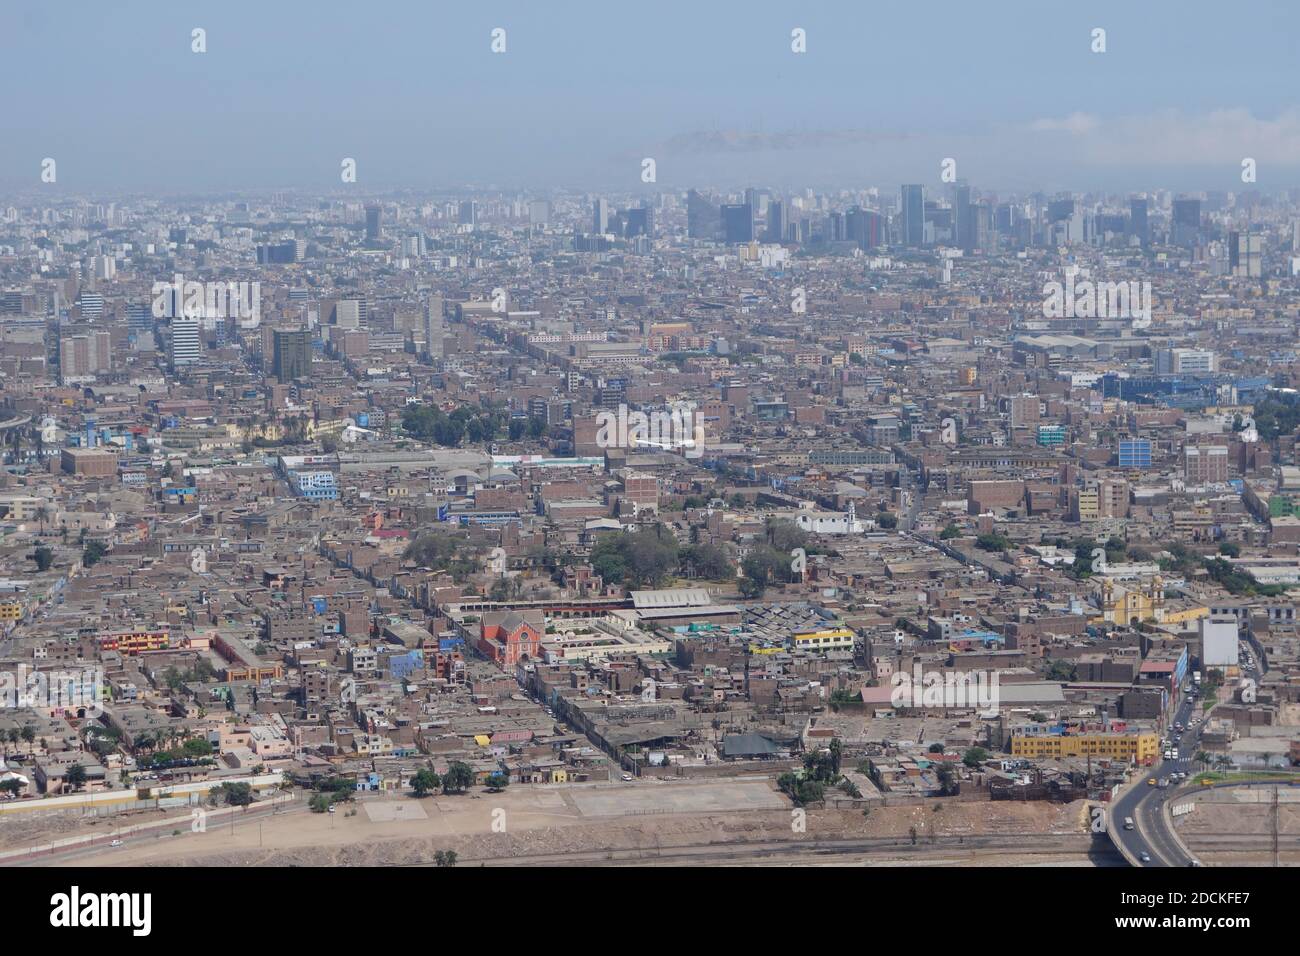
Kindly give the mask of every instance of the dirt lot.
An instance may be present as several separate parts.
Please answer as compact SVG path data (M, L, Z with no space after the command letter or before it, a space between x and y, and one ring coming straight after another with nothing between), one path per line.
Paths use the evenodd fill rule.
M13 814L0 817L0 850L36 846L42 843L76 836L109 834L116 828L155 823L172 818L181 821L188 827L189 808L177 808L169 810L150 809L102 815L86 814L77 812Z
M605 784L568 787L513 787L505 792L432 797L418 802L423 814L382 805L413 797L369 795L333 814L313 814L301 808L254 822L212 828L206 833L144 838L118 849L85 851L65 861L82 865L418 865L431 863L437 850L455 850L461 863L710 862L863 862L861 848L832 846L837 841L880 840L869 852L873 862L939 855L958 863L1027 850L1019 835L1043 834L1043 852L1058 846L1057 862L1085 862L1088 846L1083 805L956 803L935 801L922 806L873 809L867 817L857 810L813 810L800 822L766 780L730 782ZM814 844L836 857L799 856ZM990 837L1004 848L977 849L982 837ZM1053 862L1045 856L1023 853L1028 862Z
M1194 804L1195 810L1175 818L1175 828L1190 850L1206 865L1245 866L1268 866L1273 864L1272 836L1273 832L1272 788L1267 787L1207 789L1178 802ZM1300 792L1283 786L1278 793L1277 819L1279 862L1283 865L1300 865Z

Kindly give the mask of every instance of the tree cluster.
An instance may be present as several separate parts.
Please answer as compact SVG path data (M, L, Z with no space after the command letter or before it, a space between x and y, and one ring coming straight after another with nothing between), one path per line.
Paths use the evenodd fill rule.
M657 587L666 582L681 566L682 552L671 531L660 523L651 528L602 536L591 551L591 565L606 583L620 583L628 587Z
M480 549L470 543L465 534L439 529L430 529L422 532L407 545L402 559L415 562L419 566L437 570L445 570L458 582L481 570Z
M403 410L401 420L404 432L413 438L447 447L457 447L467 440L471 445L493 440L508 429L508 413L501 409L491 408L474 408L468 405L462 405L449 414L437 406L423 405L410 405Z

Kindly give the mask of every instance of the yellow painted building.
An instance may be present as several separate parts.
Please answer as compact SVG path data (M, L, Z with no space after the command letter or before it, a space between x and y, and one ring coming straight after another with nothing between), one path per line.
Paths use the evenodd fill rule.
M1080 522L1097 521L1100 514L1100 500L1099 493L1095 490L1080 490L1077 496L1077 517Z
M1146 584L1129 586L1118 584L1109 578L1103 579L1100 599L1104 620L1111 624L1128 625L1153 619L1158 623L1164 623L1164 584L1162 576L1156 575Z
M1014 735L1011 741L1011 751L1013 756L1036 758L1085 757L1090 756L1129 760L1143 763L1158 757L1159 740L1155 733L1094 733L1071 735Z
M237 436L243 439L251 441L255 439L261 439L268 442L280 442L285 436L285 430L279 422L268 421L266 422L251 422L236 429Z
M1210 612L1208 606L1195 605L1174 610L1165 609L1161 622L1167 624L1188 624L1209 616Z
M23 617L24 609L21 602L10 600L0 602L0 621L18 621Z
M313 421L308 423L306 427L306 437L312 442L324 436L339 436L353 421L349 417L331 420Z
M170 632L166 627L107 632L98 635L98 643L101 650L115 650L121 653L131 655L147 651L161 650L170 647Z
M1197 604L1187 604L1173 608L1167 607L1165 602L1163 577L1156 575L1144 583L1131 582L1118 583L1108 578L1103 580L1100 598L1102 613L1100 620L1092 623L1107 623L1117 625L1127 625L1153 620L1160 624L1188 626L1209 615L1209 606Z
M9 520L23 522L36 519L39 510L42 506L46 506L52 518L54 510L45 499L28 495L8 493L0 496L0 513L4 513Z
M854 645L854 632L847 628L831 628L811 632L796 634L794 638L794 644L797 649L804 650L820 651L852 649Z

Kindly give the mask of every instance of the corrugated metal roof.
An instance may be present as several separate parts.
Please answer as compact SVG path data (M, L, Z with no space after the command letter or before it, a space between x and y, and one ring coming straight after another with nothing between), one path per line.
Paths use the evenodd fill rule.
M678 589L644 590L631 592L636 609L649 608L693 607L712 604L711 595L705 588L680 588Z

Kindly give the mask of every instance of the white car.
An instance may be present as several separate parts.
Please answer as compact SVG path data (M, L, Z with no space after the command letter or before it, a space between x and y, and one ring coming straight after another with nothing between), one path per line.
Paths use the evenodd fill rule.
M622 773L622 780L625 782L631 782L634 778L632 774L628 773Z
M110 843L110 847L114 848L123 846L123 842L119 839L115 839Z

